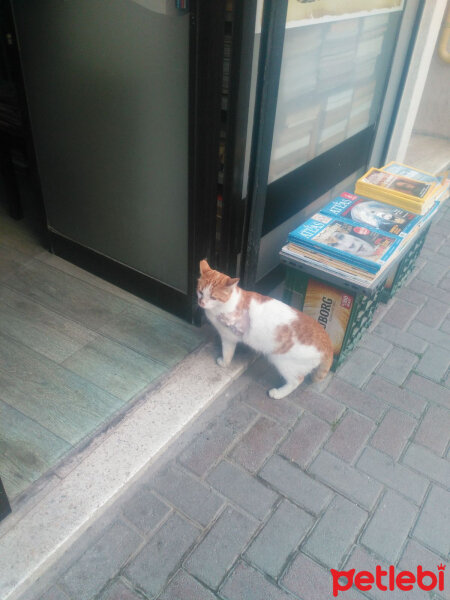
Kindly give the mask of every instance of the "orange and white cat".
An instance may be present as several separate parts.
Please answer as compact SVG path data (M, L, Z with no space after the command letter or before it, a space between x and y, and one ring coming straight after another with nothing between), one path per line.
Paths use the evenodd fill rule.
M306 375L313 371L314 380L323 379L327 374L333 361L333 350L331 340L323 328L311 317L277 300L252 292L245 291L237 286L239 279L233 279L224 274L211 269L206 260L201 260L200 265L200 276L197 287L198 304L203 308L208 319L218 331L222 342L222 356L217 361L220 366L227 367L232 360L237 343L241 342L262 353L273 363L286 382L282 387L270 389L269 394L274 399L284 398L300 385Z

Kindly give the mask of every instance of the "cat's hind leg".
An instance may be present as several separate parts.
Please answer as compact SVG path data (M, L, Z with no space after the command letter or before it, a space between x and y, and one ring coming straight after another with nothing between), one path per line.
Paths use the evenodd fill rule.
M286 382L284 385L278 388L273 388L268 391L269 396L275 399L280 399L286 396L295 390L304 380L304 375L300 375L297 361L285 355L272 355L268 357L277 369Z
M286 384L278 388L273 388L268 391L269 396L274 399L279 399L283 398L288 395L292 392L303 382L304 378L302 375L295 380L287 381Z
M222 367L228 367L230 364L234 355L235 350L237 343L236 341L226 337L221 336L222 348L222 357L217 358L217 364Z
M322 361L317 368L313 371L312 376L312 381L317 382L323 380L327 375L332 365L333 359L333 353L334 352L330 351L324 355Z

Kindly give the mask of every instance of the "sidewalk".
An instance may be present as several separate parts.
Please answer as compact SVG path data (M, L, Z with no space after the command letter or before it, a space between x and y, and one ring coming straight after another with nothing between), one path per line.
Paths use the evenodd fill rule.
M417 564L436 572L437 565L450 559L450 377L450 321L447 317L450 301L450 212L447 206L432 227L413 277L390 304L381 307L372 328L352 355L322 390L305 385L286 399L273 401L265 393L277 376L261 358L222 395L105 513L24 596L22 600L136 600L144 598L167 600L290 600L325 600L333 597L330 568L375 571L375 565L392 565L415 572ZM350 590L339 595L345 600L414 598L450 599L450 576L446 572L446 589L434 595L416 588L411 593Z

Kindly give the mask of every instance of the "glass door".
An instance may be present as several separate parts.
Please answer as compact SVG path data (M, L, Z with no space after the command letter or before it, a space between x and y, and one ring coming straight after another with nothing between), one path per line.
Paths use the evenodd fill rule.
M289 231L331 199L333 195L352 184L368 165L376 136L400 34L405 8L403 0L343 0L339 3L325 0L308 2L286 0L277 4L276 14L271 2L265 2L257 26L256 36L261 36L261 47L265 55L260 54L258 75L262 105L256 104L253 149L249 173L250 225L242 262L243 275L247 285L264 288L264 280L271 286L271 276L279 264L278 253ZM281 53L269 45L275 38L282 46ZM263 174L254 163L267 163L267 170ZM260 177L258 183L254 181L255 174ZM269 114L272 102L273 114Z

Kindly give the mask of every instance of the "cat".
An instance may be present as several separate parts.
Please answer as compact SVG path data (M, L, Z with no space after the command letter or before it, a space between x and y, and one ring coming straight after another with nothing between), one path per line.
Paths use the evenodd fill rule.
M198 304L205 310L205 315L220 334L222 345L222 356L216 360L221 367L228 367L233 357L237 343L242 342L255 350L264 354L277 369L286 382L282 387L269 389L269 396L275 399L283 398L295 390L303 381L305 376L314 371L313 377L315 381L323 379L327 374L333 361L333 348L330 338L321 325L311 317L279 301L257 293L246 291L238 287L239 279L230 277L211 268L206 260L201 260L200 265L200 276L197 287Z

